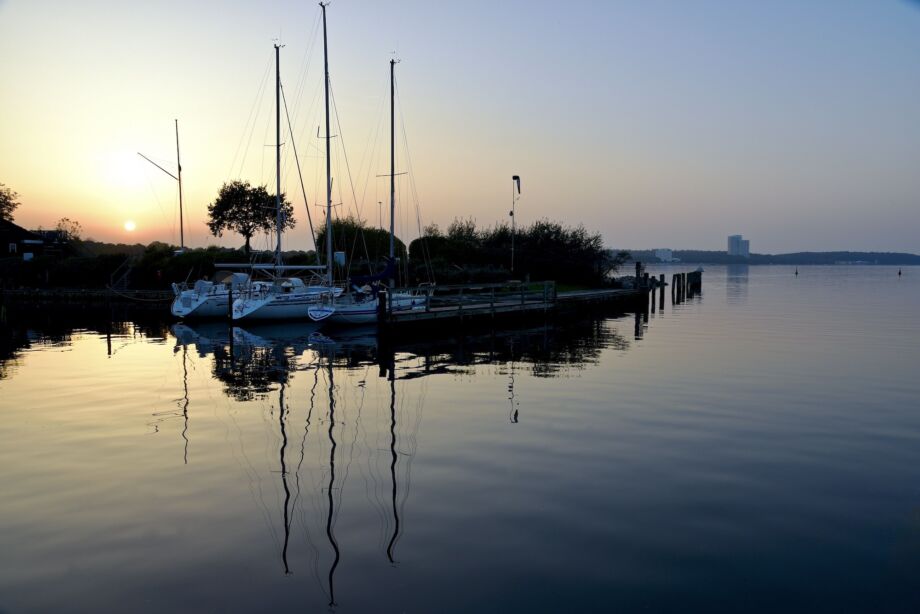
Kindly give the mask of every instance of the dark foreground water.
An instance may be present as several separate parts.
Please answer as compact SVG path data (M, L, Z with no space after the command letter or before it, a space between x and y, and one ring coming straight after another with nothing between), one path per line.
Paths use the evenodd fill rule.
M445 333L386 346L365 330L345 335L304 325L237 328L231 344L226 325L174 326L148 317L110 326L105 317L35 314L3 325L0 346L0 612L195 612L199 611L476 612L652 611L656 612L917 612L920 600L920 270L861 267L786 267L708 268L702 296L637 320L633 315L574 318L564 328L539 326L460 339Z

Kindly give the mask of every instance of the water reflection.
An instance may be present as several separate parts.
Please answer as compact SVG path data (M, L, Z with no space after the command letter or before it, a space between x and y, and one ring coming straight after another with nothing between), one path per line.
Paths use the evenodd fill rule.
M749 264L730 264L726 266L726 293L727 303L732 304L743 304L747 302L749 282Z
M626 350L631 344L603 317L567 321L564 326L545 325L509 330L481 330L439 339L380 335L374 326L327 333L310 323L254 325L230 328L226 323L172 325L171 332L183 354L192 348L200 357L211 358L211 376L222 383L224 393L235 401L249 403L278 394L278 468L281 490L280 513L284 534L279 548L284 575L295 573L291 557L293 519L298 513L302 469L321 373L325 376L327 405L325 433L328 449L324 465L325 481L318 485L324 495L324 529L328 558L323 589L332 608L339 605L334 581L345 554L336 533L336 520L348 471L341 475L340 464L350 465L349 453L342 445L342 437L357 439L362 428L363 395L356 414L346 420L338 415L340 398L355 391L341 389L337 380L349 373L375 369L379 378L386 381L387 412L386 449L378 452L387 455L388 493L384 523L388 528L382 548L388 564L398 565L398 544L406 529L403 510L409 495L409 476L425 398L420 395L406 436L400 419L413 414L399 403L398 387L403 383L438 374L471 374L480 366L491 365L507 374L508 421L516 425L521 419L517 388L519 371L538 377L558 377L596 363L605 349ZM299 461L294 469L288 463L290 406L289 390L298 372L309 372L310 386ZM360 379L358 388L366 387L367 379ZM187 419L187 398L183 406L183 416ZM369 480L378 484L372 470Z
M356 508L355 496L344 495L350 468L357 452L367 500L379 518L380 538L376 551L387 566L400 566L400 541L413 533L406 511L411 491L411 473L425 402L426 378L443 374L468 376L484 366L507 381L507 420L514 425L521 421L518 386L527 381L521 375L542 378L563 377L599 362L605 349L627 350L631 345L604 316L598 316L507 330L473 329L440 337L379 335L374 327L327 333L308 323L232 327L225 323L125 323L100 321L78 327L54 322L25 324L4 330L0 367L14 366L21 353L35 343L70 345L83 333L105 337L105 344L94 346L104 360L120 360L118 351L138 342L166 343L176 362L175 376L167 386L170 407L150 413L153 433L171 432L182 448L180 465L202 471L214 453L214 390L220 390L228 404L228 417L240 440L229 442L256 507L262 511L274 562L280 560L280 573L287 577L305 569L330 608L340 605L335 583L345 561L358 563L353 531L340 535L336 522L343 508ZM265 468L260 469L251 447L253 414L265 416L260 436L270 435ZM377 373L374 402L379 402L377 415L361 416L369 373ZM271 483L277 495L274 505L266 498ZM168 420L177 426L172 430L161 428ZM303 433L293 432L302 418ZM348 401L358 395L357 408ZM237 412L249 412L238 422ZM307 461L311 447L317 456Z

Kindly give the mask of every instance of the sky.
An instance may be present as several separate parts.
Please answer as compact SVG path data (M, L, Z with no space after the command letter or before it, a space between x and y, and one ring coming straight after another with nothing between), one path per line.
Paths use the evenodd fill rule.
M601 233L610 248L725 249L728 234L743 233L757 253L832 250L920 251L920 6L905 0L714 1L648 0L598 2L462 2L334 0L328 8L330 70L337 122L333 128L335 215L358 214L374 226L386 218L389 164L389 60L397 56L398 182L397 233L410 241L421 226L470 217L483 227L509 221L513 174L521 175L522 193L515 206L519 225L545 217ZM28 228L51 227L63 216L79 221L86 237L115 242L179 241L177 183L136 154L143 153L175 173L175 119L179 121L187 244L241 245L239 236L211 237L205 225L208 207L223 182L239 178L274 189L274 42L281 42L281 76L295 138L283 131L283 189L293 203L298 226L283 237L286 250L311 247L305 212L322 219L323 166L320 8L313 2L265 1L0 0L0 182L21 194L14 221ZM303 200L291 144L299 154L307 205Z

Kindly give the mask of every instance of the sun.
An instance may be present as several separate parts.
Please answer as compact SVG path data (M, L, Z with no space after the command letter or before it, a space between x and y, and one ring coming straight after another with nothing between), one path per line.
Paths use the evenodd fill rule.
M124 222L124 227L125 231L129 232L133 232L136 228L136 223L132 220L128 220Z

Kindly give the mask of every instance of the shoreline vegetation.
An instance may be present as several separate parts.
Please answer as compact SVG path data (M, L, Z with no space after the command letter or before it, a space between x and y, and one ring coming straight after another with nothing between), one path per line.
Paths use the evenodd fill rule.
M511 230L507 224L479 228L473 219L456 219L443 231L434 224L423 229L422 235L407 246L396 238L396 252L400 262L401 285L425 283L454 284L503 282L512 279L527 281L552 280L564 287L597 288L614 285L613 274L629 263L662 264L652 250L613 250L605 248L601 234L588 232L583 226L568 226L545 218L515 232L515 267L511 271ZM59 253L40 255L29 261L14 257L0 259L0 288L71 289L100 290L116 286L119 290L168 291L172 283L212 276L217 263L271 262L272 253L256 251L247 256L244 245L237 249L213 246L189 249L177 255L177 247L163 242L143 244L114 244L74 238ZM721 264L742 265L920 265L920 254L838 251L779 254L752 254L746 259L717 251L673 250L674 265ZM388 249L389 233L349 217L333 223L334 244L346 246L346 267L355 274L364 274L379 266ZM317 264L315 251L290 250L283 253L285 264ZM317 247L324 252L325 228L317 231Z
M456 220L443 232L435 225L428 226L408 247L399 239L395 239L395 250L400 262L400 285L437 284L488 283L510 280L551 280L574 287L602 287L611 285L611 275L628 259L628 254L605 249L601 235L587 231L583 226L569 226L549 220L540 220L515 232L515 268L511 270L511 229L506 223L480 229L472 219ZM247 255L244 245L237 249L213 246L189 249L179 254L176 246L160 242L144 245L113 244L73 238L59 253L39 255L28 261L15 257L0 259L0 288L50 288L142 290L167 291L173 282L192 281L213 275L216 263L247 265L254 262L270 263L274 254L266 251L254 251ZM346 218L333 223L334 245L345 246L345 269L337 269L336 278L343 278L345 270L361 275L380 268L389 246L389 232L371 227L353 218ZM283 262L290 265L313 265L317 263L316 251L283 251ZM317 249L323 254L326 239L324 228L317 231Z

